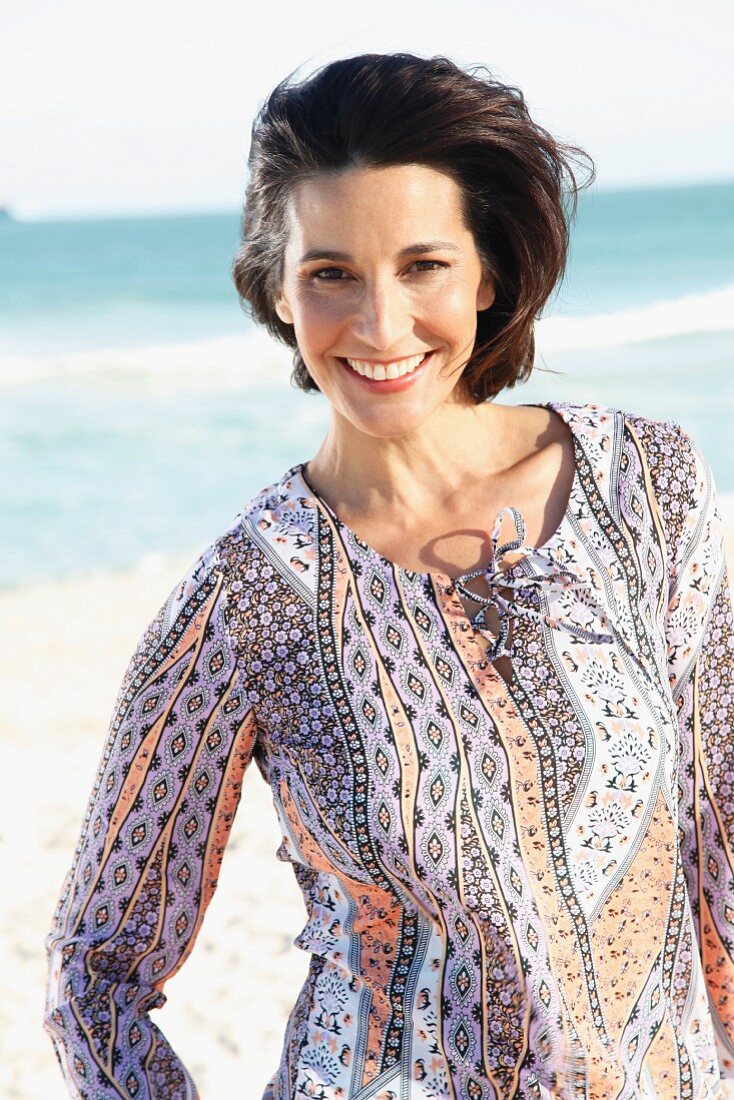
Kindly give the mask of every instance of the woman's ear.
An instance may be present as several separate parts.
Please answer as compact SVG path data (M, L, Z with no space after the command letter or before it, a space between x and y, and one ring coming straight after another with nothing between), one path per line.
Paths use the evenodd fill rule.
M496 291L494 281L490 274L484 274L477 292L477 298L476 311L480 312L490 308L494 301L496 296Z
M276 298L274 305L275 310L282 323L292 325L293 323L293 315L287 300L281 295Z

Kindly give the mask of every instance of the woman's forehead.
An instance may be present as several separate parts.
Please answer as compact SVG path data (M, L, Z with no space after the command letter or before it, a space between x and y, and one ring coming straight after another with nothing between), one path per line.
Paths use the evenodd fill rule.
M417 199L426 196L447 200L460 196L460 188L453 176L429 165L409 163L396 165L348 167L337 171L326 170L307 175L296 182L291 193L292 200L299 205L363 197L367 202L372 196L380 197L388 192L397 197L404 196L408 199Z
M357 236L365 241L389 231L392 237L405 237L405 245L420 241L437 241L446 238L453 239L463 228L462 196L459 186L451 176L426 166L413 164L375 168L352 168L337 172L321 173L298 182L291 193L289 205L289 226L294 246L305 251L315 247L323 247L340 239ZM330 242L322 239L325 232L329 234Z

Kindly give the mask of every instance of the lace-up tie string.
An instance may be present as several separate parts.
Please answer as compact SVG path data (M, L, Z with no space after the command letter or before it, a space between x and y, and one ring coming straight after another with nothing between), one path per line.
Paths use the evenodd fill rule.
M583 640L591 642L612 642L613 634L588 629L564 618L557 618L518 603L516 598L508 599L501 594L500 589L505 588L516 590L518 594L534 589L563 592L573 589L587 589L592 593L593 601L599 607L594 586L558 563L549 550L524 545L525 525L522 515L514 506L505 506L497 513L491 533L492 561L488 568L479 568L452 579L452 587L466 597L482 605L471 621L477 629L492 641L488 654L493 660L501 656L512 656L512 647L507 647L512 615L534 619L554 628L562 629ZM506 553L518 551L528 558L544 562L550 566L550 571L532 575L507 573L501 569ZM512 515L518 537L499 545L500 530L505 513ZM467 582L482 576L490 589L486 596L466 588ZM496 635L489 630L486 619L487 610L492 606L496 608L499 620L499 629ZM512 570L519 562L508 564ZM606 610L600 608L607 619Z

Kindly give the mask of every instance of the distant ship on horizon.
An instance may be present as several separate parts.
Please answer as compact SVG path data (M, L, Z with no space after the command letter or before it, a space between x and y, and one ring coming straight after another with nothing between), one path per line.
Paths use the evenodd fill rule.
M7 221L15 221L14 217L8 204L0 200L0 222Z

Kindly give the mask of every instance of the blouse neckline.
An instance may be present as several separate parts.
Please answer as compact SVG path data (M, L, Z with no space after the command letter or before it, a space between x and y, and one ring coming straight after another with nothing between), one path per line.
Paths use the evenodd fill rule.
M522 407L538 407L549 408L562 418L571 433L574 445L574 475L563 515L557 527L544 543L537 546L522 545L525 552L517 561L507 566L504 571L509 574L525 572L524 565L532 565L533 559L537 558L547 563L563 538L569 523L579 480L579 466L577 458L578 437L573 425L571 415L562 402L549 401L532 403L522 403ZM420 578L438 583L443 587L453 589L455 580L465 577L467 573L458 574L454 577L442 571L419 571L410 569L386 557L360 537L355 530L343 521L329 504L310 484L305 473L306 460L294 465L290 473L298 475L306 494L329 517L338 529L349 534L368 555L394 570L397 574L411 578ZM486 530L489 535L493 526L505 506L487 525ZM502 538L515 536L503 523ZM481 570L489 570L493 565L489 561Z

